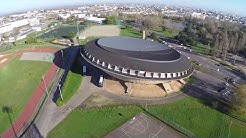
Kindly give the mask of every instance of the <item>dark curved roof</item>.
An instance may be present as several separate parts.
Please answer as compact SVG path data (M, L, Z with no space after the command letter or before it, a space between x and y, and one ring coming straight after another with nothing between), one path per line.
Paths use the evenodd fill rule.
M163 44L152 41L147 41L143 39L136 38L130 37L105 37L107 38L103 38L99 39L97 43L102 47L111 48L120 50L133 51L156 51L165 50L169 48L167 47L163 47Z
M154 72L177 72L186 70L191 68L191 65L188 59L175 50L166 46L166 45L146 40L139 39L135 38L125 37L110 37L104 38L94 40L88 43L84 47L86 51L96 58L108 63L122 67L131 69L147 71ZM112 40L112 43L109 41Z

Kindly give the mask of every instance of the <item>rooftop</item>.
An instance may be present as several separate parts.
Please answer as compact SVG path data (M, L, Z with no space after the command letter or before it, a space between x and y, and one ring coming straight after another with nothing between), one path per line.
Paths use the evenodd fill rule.
M130 37L119 37L115 36L117 37L110 37L102 38L97 41L98 45L103 46L101 47L106 47L116 49L130 51L157 51L169 49L166 45L152 41L149 41L142 39Z

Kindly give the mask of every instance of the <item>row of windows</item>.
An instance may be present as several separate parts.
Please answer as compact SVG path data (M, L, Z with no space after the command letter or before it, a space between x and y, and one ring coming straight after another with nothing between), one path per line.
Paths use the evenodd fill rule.
M190 74L193 70L194 69L189 69L181 72L171 73L163 73L151 72L136 70L126 68L117 66L115 65L110 64L96 58L91 55L84 49L83 50L83 55L87 58L92 62L108 70L109 70L120 73L132 76L134 76L146 78L154 78L158 79L159 78L163 79L168 78L166 79L173 78L179 78L185 75Z

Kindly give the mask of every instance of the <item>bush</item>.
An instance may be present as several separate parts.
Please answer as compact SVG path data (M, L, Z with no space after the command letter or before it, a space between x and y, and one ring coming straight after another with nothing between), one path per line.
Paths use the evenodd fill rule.
M162 42L163 41L158 38L156 33L154 31L152 34L151 32L150 38L157 42L162 43Z
M106 24L115 24L116 22L116 18L113 16L109 16L107 17L106 18Z
M72 32L70 32L67 34L67 38L71 39L75 37L76 33L71 31Z
M27 38L25 42L26 44L37 43L37 38L35 37L30 36L28 37Z
M57 107L58 106L62 106L63 105L63 101L60 99L62 98L58 98L56 102Z

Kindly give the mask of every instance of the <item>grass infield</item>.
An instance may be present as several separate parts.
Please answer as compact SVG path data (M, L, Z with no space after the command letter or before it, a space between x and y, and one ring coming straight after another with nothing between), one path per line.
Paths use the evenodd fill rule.
M9 107L13 110L10 114L11 120L14 122L17 118L32 95L38 85L41 81L42 76L45 74L51 65L51 63L44 62L30 61L21 61L17 59L13 59L13 60L8 63L8 64L1 68L0 69L0 100L0 109L1 107L0 116L0 134L1 134L7 129L10 127L10 121L8 115L8 114L3 111L3 107Z

